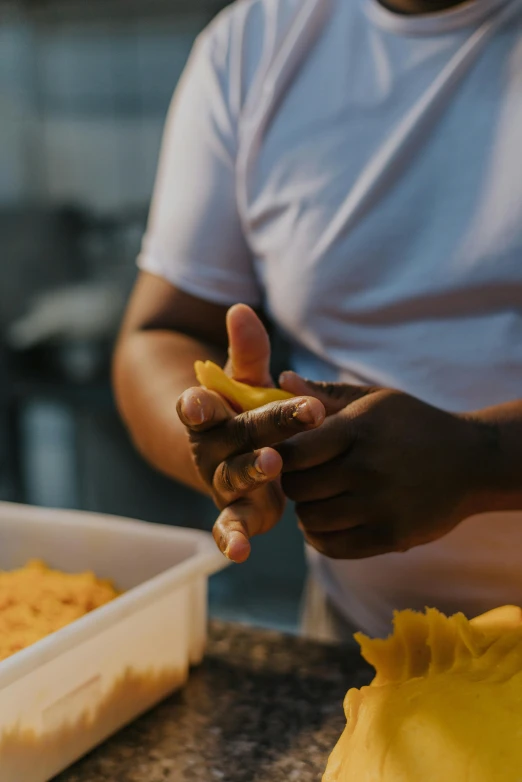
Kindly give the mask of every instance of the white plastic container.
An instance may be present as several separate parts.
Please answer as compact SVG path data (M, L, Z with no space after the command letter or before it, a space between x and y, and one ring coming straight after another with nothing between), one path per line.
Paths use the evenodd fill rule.
M51 510L0 503L0 570L22 567L30 558L40 558L52 567L69 572L94 571L98 577L111 579L125 594L28 648L0 662L0 782L46 782L93 747L186 682L190 665L201 661L206 641L207 599L207 578L226 564L208 533L86 513Z

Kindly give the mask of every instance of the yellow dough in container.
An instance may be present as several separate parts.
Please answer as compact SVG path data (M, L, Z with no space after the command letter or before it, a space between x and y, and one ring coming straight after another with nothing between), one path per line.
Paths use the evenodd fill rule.
M371 686L350 690L345 698L346 729L330 757L322 782L522 782L522 609L512 606L505 606L469 621L461 614L448 617L431 608L423 614L407 610L395 614L393 635L384 640L357 635L363 656L377 671Z
M256 409L270 403L292 398L294 396L288 392L275 388L253 387L232 379L227 376L223 370L211 361L197 361L195 365L196 376L199 383L208 389L216 392L223 396L237 412L244 412Z
M20 569L11 571L0 571L0 661L25 648L117 597L118 593L110 581L99 579L91 572L72 574L50 569L42 561L32 560Z

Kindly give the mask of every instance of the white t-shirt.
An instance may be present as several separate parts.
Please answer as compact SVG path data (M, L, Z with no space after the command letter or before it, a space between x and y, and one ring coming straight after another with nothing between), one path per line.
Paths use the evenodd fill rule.
M293 368L309 377L378 384L401 389L447 411L466 411L522 397L522 0L475 0L448 12L419 17L400 16L384 9L376 0L240 0L229 8L199 37L169 113L149 225L138 264L190 293L213 302L263 304L293 343ZM369 632L386 633L393 608L434 606L473 614L507 601L522 604L522 514L501 514L468 520L444 539L408 552L361 561L330 561L310 551L310 560L332 600L351 621Z

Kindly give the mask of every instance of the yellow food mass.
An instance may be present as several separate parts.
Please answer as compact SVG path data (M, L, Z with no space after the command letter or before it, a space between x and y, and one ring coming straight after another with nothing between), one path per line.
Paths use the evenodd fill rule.
M432 608L421 614L406 610L395 615L393 635L383 640L356 635L365 659L375 667L376 675L370 686L350 690L345 698L346 729L330 757L322 782L476 782L520 782L522 778L522 611L519 607L505 606L469 621L460 613L448 618Z
M212 362L196 361L195 366L196 377L199 383L208 389L215 391L225 398L237 412L244 412L252 410L273 402L292 398L293 395L280 389L274 388L253 387L229 378L222 369Z
M21 650L117 597L118 593L110 582L98 579L90 572L79 574L69 574L50 569L42 561L31 561L23 568L12 571L0 572L0 661Z

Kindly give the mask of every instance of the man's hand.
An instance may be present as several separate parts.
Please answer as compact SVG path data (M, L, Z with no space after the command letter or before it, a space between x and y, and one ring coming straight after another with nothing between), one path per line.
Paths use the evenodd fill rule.
M300 398L274 403L258 410L237 415L217 393L197 387L189 389L180 396L177 408L179 416L189 432L193 458L221 513L214 527L214 537L221 551L234 562L243 562L250 555L250 537L269 531L280 519L286 503L280 482L282 458L271 446L297 434L302 433L321 425L325 417L325 411L321 402L314 398ZM273 386L269 371L270 351L269 338L262 324L253 311L244 305L237 305L229 311L227 322L230 349L226 372L235 379L253 386Z
M472 513L476 488L474 484L478 439L476 426L470 419L441 411L403 393L380 388L364 388L342 384L316 384L305 381L293 373L285 373L281 380L281 386L295 394L314 395L324 403L329 417L317 431L299 435L281 444L277 448L284 461L282 484L285 494L297 503L297 512L306 540L318 551L332 558L353 559L406 550L441 537Z

